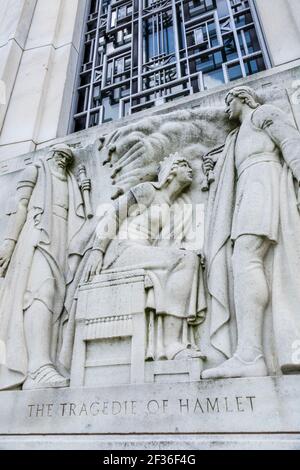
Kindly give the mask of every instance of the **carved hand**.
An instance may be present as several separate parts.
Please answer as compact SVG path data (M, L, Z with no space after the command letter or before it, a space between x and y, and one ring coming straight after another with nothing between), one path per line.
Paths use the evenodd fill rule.
M206 176L208 176L210 171L213 171L215 166L215 163L213 159L208 157L203 160L203 170Z
M4 277L5 275L6 270L10 262L13 253L15 248L16 242L12 240L5 240L1 247L0 248L0 277Z
M141 137L151 134L155 130L150 118L141 121L132 125L128 125L116 130L105 139L105 145L112 146L116 145L119 141L124 140L128 137L134 135L134 139L137 136Z
M87 265L84 272L83 278L83 282L86 283L91 281L92 277L96 276L94 275L99 275L102 269L103 263L103 254L101 251L97 250L92 250L88 260Z
M82 181L81 182L81 187L82 191L86 191L86 190L90 191L91 189L91 180L88 178L87 178Z
M153 175L153 180L157 171L158 162L155 157L155 152L150 138L143 138L134 143L134 140L120 142L115 154L117 159L113 165L113 172L111 176L113 183L117 188L116 192L112 199L114 199L120 195L125 193L129 188L143 181L149 180L149 175ZM133 139L134 136L130 137Z

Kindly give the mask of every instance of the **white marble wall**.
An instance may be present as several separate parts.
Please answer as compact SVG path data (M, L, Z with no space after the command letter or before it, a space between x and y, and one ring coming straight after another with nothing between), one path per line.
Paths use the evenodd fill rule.
M10 158L34 150L37 144L67 134L69 116L70 112L75 79L86 0L51 0L51 2L43 0L0 0L0 79L6 83L6 103L1 105L0 112L0 160Z
M194 382L187 388L181 383L149 383L145 385L125 386L115 389L106 387L99 399L99 391L91 389L62 389L55 392L39 391L27 392L19 396L20 391L2 392L0 403L0 448L10 449L23 448L68 448L107 449L105 433L110 433L110 449L141 448L148 449L217 448L272 448L299 449L300 415L296 405L300 387L296 376L276 378L242 379ZM99 154L97 139L125 123L141 121L141 117L159 116L162 111L167 112L224 107L224 96L231 85L227 84L219 90L210 90L200 95L191 96L127 118L123 121L106 124L100 128L95 128L55 140L68 142L75 150L76 161L84 163L87 168L87 174L92 176L92 200L94 209L102 202L108 202L112 190L109 165L103 166L103 161ZM299 107L293 99L293 84L300 75L300 60L297 66L285 65L236 82L253 86L261 97L288 113L300 127ZM9 198L14 196L15 183L24 164L47 153L42 144L39 151L0 162L0 241L7 226L6 209L11 206ZM209 360L218 359L217 354L210 349L210 325L208 321L203 324L200 340L204 350L209 352ZM266 338L270 339L271 317L268 311L266 318ZM94 443L92 434L104 434L103 442ZM195 195L205 198L197 182L194 186ZM122 402L122 408L117 415L114 405ZM172 431L174 439L159 437L159 433L168 436ZM227 438L230 433L236 433L236 440ZM152 434L147 441L142 434L146 432ZM178 433L185 433L188 437L183 441ZM267 353L271 357L272 349L268 342ZM127 403L132 403L132 411L127 412ZM126 434L123 440L117 435L119 431ZM133 432L140 432L140 438L134 437ZM214 433L220 433L217 441ZM193 431L195 438L188 436ZM58 436L48 436L57 432ZM253 433L251 440L248 433Z
M0 112L0 129L2 129L8 105L13 89L15 80L21 60L36 4L36 0L22 0L12 2L8 0L0 0L1 23L0 30L0 79L6 84L5 97L1 103Z
M265 37L267 44L272 66L278 66L298 59L300 55L300 4L299 0L256 0L257 11Z

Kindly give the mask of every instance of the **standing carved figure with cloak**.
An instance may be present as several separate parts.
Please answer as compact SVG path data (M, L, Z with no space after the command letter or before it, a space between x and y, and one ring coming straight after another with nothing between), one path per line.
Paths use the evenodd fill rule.
M17 209L11 214L7 234L0 251L0 265L4 276L0 304L0 338L4 347L5 359L0 366L0 390L22 387L25 389L63 387L68 385L68 380L57 371L57 358L61 317L65 300L66 278L68 267L68 248L85 221L82 196L76 180L68 168L73 159L72 151L67 145L61 145L52 149L49 159L40 159L34 164L25 169L17 187Z
M300 134L282 111L271 105L260 105L253 89L243 86L231 90L226 97L227 111L231 119L238 119L241 125L229 135L222 153L218 159L215 170L216 181L210 188L208 208L208 226L206 238L207 279L211 302L211 344L228 359L221 365L203 372L203 378L218 378L268 375L265 359L265 346L263 342L263 329L266 309L271 308L273 331L268 331L268 338L273 337L277 366L282 373L289 373L300 370L300 365L293 361L294 346L300 337L300 219L297 196L300 179ZM234 356L229 324L235 313L237 326L237 345ZM267 271L267 257L271 259L271 269Z

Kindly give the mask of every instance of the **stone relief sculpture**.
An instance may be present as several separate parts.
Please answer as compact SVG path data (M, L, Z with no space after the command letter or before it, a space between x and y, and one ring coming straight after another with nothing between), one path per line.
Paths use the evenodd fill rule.
M292 363L293 346L300 335L299 298L299 219L297 195L300 177L299 154L300 133L281 110L271 105L260 105L254 91L246 86L231 90L227 97L227 122L218 108L208 110L199 108L192 111L179 111L166 116L150 117L147 122L141 122L116 131L105 143L107 147L107 161L113 168L112 178L118 189L114 197L118 197L128 185L147 179L152 172L150 163L164 157L164 149L194 145L206 155L203 165L206 175L202 189L206 191L211 183L208 205L205 255L207 259L206 273L211 306L209 313L212 346L229 360L219 367L203 372L203 378L239 377L268 375L264 354L263 327L266 308L271 309L273 327L267 333L274 338L276 362L281 372L288 373L299 370L299 365ZM233 335L228 323L237 322L236 331ZM229 133L224 149L221 137ZM236 337L238 342L235 354L232 358ZM240 126L234 130L236 120Z
M4 243L0 248L0 267L3 278L0 303L0 339L6 347L6 363L0 366L0 389L66 387L73 354L78 292L81 286L96 281L98 274L125 269L143 269L146 274L146 283L141 288L146 294L147 343L145 361L204 358L194 331L206 318L209 323L209 347L221 354L223 362L202 372L202 379L265 376L269 374L265 350L265 335L271 336L277 372L285 373L299 372L299 366L292 361L293 345L300 336L300 254L300 227L298 194L300 177L300 135L285 113L270 104L261 104L252 88L238 86L226 95L227 113L216 107L177 111L167 115L155 116L120 129L101 140L101 155L106 166L111 165L114 202L101 219L95 217L90 198L90 184L83 166L79 166L79 183L69 169L74 156L69 146L61 145L52 149L50 156L26 168L18 185L16 210L12 213ZM185 242L191 225L191 191L206 199L205 272L200 262L200 246L192 251ZM264 326L267 311L271 311L272 325Z
M299 295L300 279L300 218L298 210L298 196L300 177L300 134L280 109L270 105L260 105L255 92L246 86L232 89L226 96L227 114L231 120L237 120L241 125L228 136L223 153L219 156L216 166L216 182L211 188L207 212L208 222L206 245L208 288L212 298L211 321L211 341L226 357L231 357L230 337L227 323L235 309L237 325L237 347L233 357L214 369L203 371L202 378L218 378L268 375L263 348L263 325L266 308L270 304L272 315L274 336L277 359L283 373L298 371L300 366L292 362L293 345L300 335ZM271 256L271 275L268 276L267 256ZM229 288L232 276L233 293Z
M68 385L68 379L58 372L56 365L56 357L59 341L61 313L64 305L68 264L68 246L85 221L83 198L75 177L69 170L74 157L71 149L65 145L60 145L52 149L48 159L40 159L34 164L25 169L17 187L17 208L11 216L5 240L0 251L0 262L2 273L5 277L2 289L0 303L0 331L1 339L6 346L6 362L0 366L0 389L10 389L22 386L25 389L56 387L64 387ZM86 179L81 181L83 190L90 190L90 182Z
M130 268L139 267L145 270L148 278L146 307L149 325L148 344L146 355L147 360L177 359L203 357L195 342L193 328L204 321L206 307L202 273L199 258L195 252L182 248L190 222L191 212L184 213L184 209L191 209L190 200L184 192L190 187L194 173L188 161L176 153L163 160L158 177L158 182L141 183L119 198L116 204L104 217L98 227L92 251L86 267L84 281L88 282L93 276L112 268ZM154 340L154 330L157 330L157 341Z

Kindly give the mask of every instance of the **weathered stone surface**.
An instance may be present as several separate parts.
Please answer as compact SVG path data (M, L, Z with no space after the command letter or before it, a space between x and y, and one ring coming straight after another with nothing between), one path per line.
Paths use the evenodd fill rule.
M164 435L154 435L150 436L144 435L127 436L123 435L105 436L100 435L96 436L71 436L61 435L55 436L43 435L43 437L37 436L0 437L0 446L1 450L77 450L133 451L137 450L152 451L163 451L168 450L173 451L180 450L189 455L194 455L191 451L198 450L300 450L300 434L291 435L287 434L266 435L260 434L256 436L252 434L235 435L205 434L197 436L193 434L185 434L184 436Z
M1 15L0 38L1 58L4 65L0 69L0 77L6 89L7 100L5 104L0 104L0 127L2 131L0 138L0 160L20 155L35 149L37 142L46 141L67 134L78 55L86 3L86 0L54 0L48 5L42 0L20 0L13 2L2 0L0 7Z
M287 115L271 104L278 100L288 108L289 102L282 92L264 99L266 103L261 105L255 91L242 85L226 93L227 115L221 107L196 108L153 117L117 130L95 141L93 146L76 149L76 164L88 162L88 174L92 176L92 200L84 179L65 190L71 195L80 194L81 226L77 226L68 204L54 203L65 210L64 217L75 237L70 239L71 277L67 266L60 268L63 275L53 276L57 288L42 294L26 288L28 282L22 274L23 290L18 293L18 309L8 307L8 292L15 261L8 266L16 247L17 254L23 237L24 222L37 207L43 215L43 204L33 198L43 190L45 201L59 185L59 181L44 184L41 191L39 181L26 176L17 184L22 191L17 212L11 207L10 224L0 256L3 277L2 316L2 340L6 347L9 364L2 367L21 374L23 379L12 383L16 385L27 384L26 375L37 382L43 379L37 368L28 368L23 359L27 353L32 356L30 340L18 342L17 361L12 359L15 355L10 332L24 321L14 320L9 311L23 311L26 319L31 302L25 299L33 297L46 305L54 315L54 325L44 336L49 338L56 334L57 350L42 360L41 367L51 363L58 368L62 365L67 372L72 368L73 385L105 385L104 379L98 383L91 370L104 354L107 360L115 341L120 342L119 357L125 356L133 368L121 378L121 362L117 373L118 383L143 383L145 373L135 361L207 358L206 369L215 364L218 368L202 372L204 378L262 376L298 371L295 351L299 326L292 299L296 296L298 279L297 268L297 240L285 237L299 229L296 186L300 179L298 150L300 134L292 122L291 108ZM205 205L207 228L205 235L206 284L203 280L203 268L199 264L204 237L197 235L203 228L203 219L193 224L193 209ZM53 233L42 221L41 230L47 233L42 245L63 243L53 224ZM97 292L87 287L96 274L109 275L109 268L116 272L117 278L104 279ZM288 261L293 274L288 283L291 292L285 296L283 279L289 279L280 260L283 252L288 253ZM136 293L130 270L143 269L144 286ZM85 354L90 369L86 371L92 382L81 377L85 366ZM48 306L60 298L60 312ZM204 323L207 306L208 320L199 331L193 328ZM279 325L285 315L289 315L284 328ZM193 240L188 239L189 228L193 225ZM271 275L273 284L266 281L265 271ZM282 226L289 228L284 236L279 232ZM13 386L4 379L2 389ZM127 345L121 346L121 336L126 337ZM30 190L23 194L28 178ZM104 367L113 366L117 356ZM247 268L252 262L256 267L256 271ZM110 232L114 221L118 230ZM119 273L127 271L131 280ZM135 338L142 340L135 349ZM40 162L27 171L44 165ZM223 358L231 359L220 367ZM183 215L186 208L191 212L189 216ZM120 303L116 309L111 299ZM108 209L110 199L116 200ZM127 335L120 333L124 326ZM93 328L93 336L86 333ZM95 218L92 207L97 208ZM203 343L205 354L200 351Z
M4 161L1 168L3 212L8 213L14 223L3 220L1 235L5 242L1 247L0 258L3 275L1 305L1 358L0 383L3 389L24 387L22 391L1 391L3 411L2 434L110 434L257 433L300 433L300 416L295 406L300 386L299 375L281 376L299 370L299 321L295 304L299 273L297 269L298 237L286 244L278 227L287 228L285 236L297 233L299 223L298 204L300 134L295 125L297 118L289 97L282 88L269 88L263 80L255 89L264 102L262 106L252 89L243 87L206 96L206 106L189 107L136 122L131 120L127 127L105 127L103 136L94 130L70 138L70 145L29 154L22 160ZM32 277L39 281L38 270L24 264L25 256L14 255L15 246L27 255L27 246L44 251L61 247L66 254L65 235L74 232L70 239L69 257L56 262L60 275L52 275L43 264L40 271L41 281L51 281L47 288L35 289ZM64 220L64 230L45 228L43 200L50 202L61 190L65 198L54 200L52 211ZM67 185L66 164L58 182L51 174L58 153L75 157ZM243 195L248 191L248 204L240 223L232 223L241 204ZM187 227L195 208L201 211L193 226L194 239L189 240ZM51 236L36 245L32 238L37 226ZM17 275L16 264L22 274L14 298L10 299L10 287L18 284L11 281ZM38 208L29 237L23 234L24 224ZM225 292L227 313L216 322L218 310L224 298L220 293ZM5 369L20 375L17 381L5 383ZM210 267L226 244L227 250L216 270ZM18 211L14 209L14 184L21 190ZM248 263L259 269L259 276L249 279ZM272 255L284 249L287 257L273 263ZM40 168L45 168L44 185L29 174L42 175ZM240 246L240 241L250 234L256 242ZM285 266L291 268L293 282L287 281ZM28 325L32 305L36 306L36 313ZM11 308L9 301L18 299L18 309ZM230 121L221 105L225 97ZM264 229L249 227L251 223L261 223ZM185 203L189 208L188 216L182 217ZM226 331L217 342L214 334ZM77 227L76 216L80 214L82 224ZM265 217L255 216L260 210L265 210ZM56 346L47 357L48 345ZM59 300L58 311L50 306ZM112 221L117 221L115 231L111 231ZM22 177L23 163L29 166ZM71 377L70 389L63 388ZM204 214L208 222L204 231ZM25 324L25 335L19 336ZM291 91L292 82L285 84ZM291 209L293 218L286 217Z
M1 393L0 409L1 413L0 433L24 435L35 434L110 434L131 433L148 434L173 433L177 434L192 433L204 434L211 433L300 433L300 411L297 403L300 391L299 379L295 375L291 377L224 380L216 381L205 381L181 384L153 384L102 388L68 389Z
M299 50L300 38L298 17L299 19L299 3L295 0L288 0L284 2L281 0L274 0L272 3L272 21L270 21L270 12L268 3L263 0L257 0L256 5L259 17L263 25L264 32L268 38L268 45L273 65L279 65L299 58ZM280 41L278 39L278 30L284 31Z

